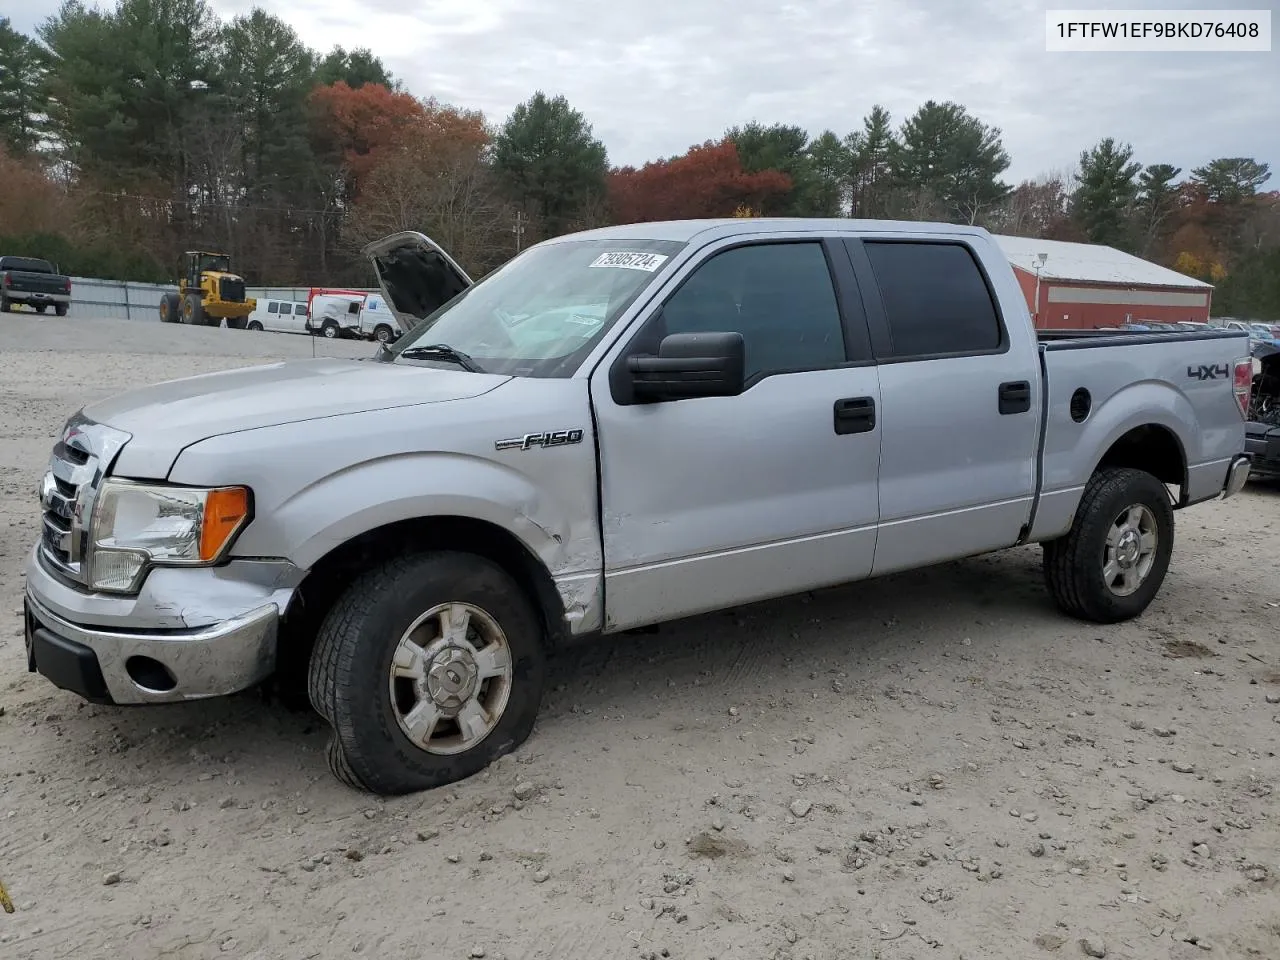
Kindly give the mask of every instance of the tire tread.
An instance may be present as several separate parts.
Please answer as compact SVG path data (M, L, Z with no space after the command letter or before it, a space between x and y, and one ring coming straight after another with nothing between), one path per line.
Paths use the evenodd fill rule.
M1172 513L1164 486L1151 474L1135 468L1105 468L1094 473L1082 493L1071 529L1064 536L1044 544L1043 570L1046 587L1061 610L1074 618L1101 623L1114 623L1141 614L1130 612L1128 598L1119 598L1093 589L1096 559L1088 528L1095 523L1102 505L1127 490L1158 489L1167 517L1160 536L1172 539Z

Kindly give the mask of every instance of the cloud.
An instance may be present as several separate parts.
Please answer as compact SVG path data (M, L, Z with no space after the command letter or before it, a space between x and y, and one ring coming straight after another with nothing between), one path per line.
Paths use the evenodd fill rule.
M1038 0L653 0L646 3L603 3L598 0L345 0L273 0L268 6L315 48L367 46L382 57L412 92L483 111L498 122L536 89L563 94L591 120L615 164L633 164L672 155L747 121L797 123L816 134L828 128L842 135L858 127L874 103L887 106L898 123L927 99L958 101L985 122L1002 128L1014 180L1076 165L1080 152L1107 135L1132 144L1141 163L1169 162L1188 170L1216 156L1251 156L1280 167L1280 126L1273 93L1280 85L1280 59L1273 54L1103 53L1046 53L1044 10L1069 4ZM34 0L14 22L27 30L55 9L55 0ZM1233 0L1163 0L1162 7L1233 7ZM211 0L223 17L248 11L250 0Z

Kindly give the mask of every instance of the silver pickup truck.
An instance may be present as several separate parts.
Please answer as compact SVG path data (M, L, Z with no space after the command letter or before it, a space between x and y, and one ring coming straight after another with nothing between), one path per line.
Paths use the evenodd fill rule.
M980 228L875 221L738 219L629 225L566 236L534 246L473 286L445 251L420 234L396 234L366 250L406 335L365 360L297 360L160 383L90 405L67 422L40 488L44 533L28 559L25 607L28 667L93 702L140 705L230 694L292 668L305 675L311 704L332 726L328 765L346 783L385 795L429 788L473 774L529 737L543 692L545 656L558 645L736 605L1040 542L1048 592L1067 615L1104 624L1140 615L1162 586L1173 548L1174 510L1240 491L1250 470L1243 450L1253 362L1243 332L1043 334L1038 338L1014 273L990 236Z

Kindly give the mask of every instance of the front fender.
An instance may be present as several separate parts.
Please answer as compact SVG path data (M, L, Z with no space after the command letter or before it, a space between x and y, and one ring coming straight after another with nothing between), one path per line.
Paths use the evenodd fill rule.
M323 478L284 500L268 516L258 517L236 546L236 554L258 555L271 546L305 570L336 547L361 534L394 522L434 516L456 516L489 522L511 533L539 558L553 576L582 569L574 564L569 504L554 502L516 471L475 457L440 453L412 453L362 463Z

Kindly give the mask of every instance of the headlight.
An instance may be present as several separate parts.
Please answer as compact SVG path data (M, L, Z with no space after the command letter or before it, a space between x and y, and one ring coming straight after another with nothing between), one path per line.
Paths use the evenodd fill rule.
M202 489L107 480L98 493L90 534L91 539L88 561L91 589L113 592L132 592L146 567L156 565L207 565L217 561L250 516L250 499L247 487Z

